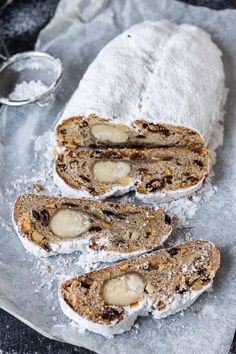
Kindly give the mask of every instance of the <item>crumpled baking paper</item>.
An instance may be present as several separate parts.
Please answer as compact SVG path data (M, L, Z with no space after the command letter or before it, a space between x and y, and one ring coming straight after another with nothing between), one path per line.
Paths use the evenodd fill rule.
M61 0L54 18L39 36L36 49L48 52L62 59L64 69L63 85L54 104L41 108L34 105L18 108L10 108L2 107L0 114L0 209L0 306L41 333L49 337L87 348L103 354L119 354L190 353L228 353L233 337L236 325L236 298L235 294L236 282L236 201L236 99L236 39L235 35L236 11L232 10L216 11L200 7L194 7L170 0L146 0L78 1ZM222 256L221 267L217 274L212 291L203 295L190 309L169 318L157 321L149 317L139 319L134 329L129 332L108 339L87 331L83 333L61 313L57 297L58 282L72 274L80 273L81 269L75 260L77 255L53 257L50 261L41 261L30 255L26 254L11 225L11 206L17 194L31 191L30 179L40 171L40 156L36 156L34 150L35 138L53 127L64 105L76 87L88 65L107 42L122 31L134 24L148 19L153 20L167 19L180 23L190 23L201 27L210 33L223 52L227 83L230 90L226 108L224 146L219 150L214 183L218 186L218 191L210 201L204 204L191 221L192 233L195 239L207 239L212 241L220 248Z

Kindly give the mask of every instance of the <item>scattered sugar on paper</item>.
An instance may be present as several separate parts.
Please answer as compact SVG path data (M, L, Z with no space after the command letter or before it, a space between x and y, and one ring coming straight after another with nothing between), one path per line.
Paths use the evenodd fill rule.
M59 255L55 257L45 258L39 259L35 257L31 256L33 260L33 270L39 279L32 284L34 288L35 293L43 294L50 299L50 303L55 314L55 322L57 317L61 315L58 304L57 293L58 285L64 280L71 276L81 274L92 269L101 267L99 263L90 262L88 258L84 255L78 252L68 255ZM53 160L56 154L56 150L55 137L53 131L48 131L38 137L33 137L35 154L34 159L32 163L31 176L24 175L9 183L6 193L8 193L8 207L10 208L13 201L18 194L26 192L35 192L33 185L37 183L43 186L45 194L60 195L60 191L56 187L53 182ZM210 172L204 183L202 188L191 196L159 205L167 211L170 215L175 216L174 221L174 230L171 237L165 245L170 246L192 239L191 229L188 225L189 221L194 215L201 204L210 199L217 189L211 182L214 175L213 167ZM223 131L223 126L219 125L210 147L212 151L212 166L215 162L215 149L222 143ZM132 195L127 195L121 198L121 202L133 203L134 199ZM6 228L12 228L10 218L8 224L4 219L4 224ZM162 327L162 322L158 321L158 325ZM138 323L134 330L138 332ZM67 322L66 318L62 317L62 321Z

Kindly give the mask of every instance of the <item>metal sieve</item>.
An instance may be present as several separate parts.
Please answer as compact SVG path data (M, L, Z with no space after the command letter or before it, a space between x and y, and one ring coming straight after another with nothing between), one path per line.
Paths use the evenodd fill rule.
M61 82L63 70L62 69L62 64L60 60L46 53L33 51L21 53L13 56L3 63L3 64L0 68L0 103L12 106L21 106L33 103L36 103L41 106L47 105L55 100L55 96ZM33 91L25 97L13 97L14 90L18 87L33 82L42 84L44 88L43 92L38 93Z

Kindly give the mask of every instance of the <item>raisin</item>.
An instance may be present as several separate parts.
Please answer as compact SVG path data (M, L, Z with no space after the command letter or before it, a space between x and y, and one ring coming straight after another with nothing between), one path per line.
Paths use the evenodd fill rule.
M98 232L102 230L103 229L99 226L92 226L89 230L89 232Z
M83 120L80 124L80 127L84 128L88 126L88 122L84 120L84 122Z
M180 294L182 294L186 292L187 290L188 289L182 288L179 287L181 286L176 286L175 291Z
M67 130L65 129L61 129L60 132L61 134L66 135L67 134Z
M59 164L58 166L61 171L65 171L67 167L66 168L66 164Z
M86 182L90 182L91 180L88 178L82 175L78 176L84 181Z
M143 123L142 126L145 130L148 126L148 124L147 123Z
M103 312L102 315L101 315L104 320L112 320L116 318L119 318L121 315L121 311L120 311L117 309L110 307L105 307Z
M141 153L136 152L130 155L130 159L142 159L143 157L142 153Z
M103 214L107 215L108 216L114 216L115 214L115 213L109 210L103 210Z
M148 171L148 169L146 168L141 168L140 167L139 172L143 173L147 173Z
M161 158L163 159L161 160L165 161L169 161L173 160L173 157L171 156L166 156Z
M167 252L171 255L169 256L173 256L172 257L178 254L179 248L175 247L172 248L167 250Z
M40 213L34 210L32 210L32 214L34 218L38 221L40 221Z
M121 239L114 242L118 247L120 244L125 244L125 241Z
M164 180L167 184L171 184L172 182L172 178L174 177L170 176L166 176L165 178L164 176Z
M168 131L170 130L164 127L160 126L160 132L166 136L167 137L171 135L170 131Z
M193 164L199 166L199 167L203 167L203 163L202 162L197 160L193 160Z
M91 285L87 282L85 281L81 281L81 286L87 289L90 289Z
M49 212L45 209L43 209L40 214L41 224L44 226L48 226L49 224L49 220L50 216Z
M122 214L116 214L116 216L117 218L122 220L126 219L127 216Z
M171 219L169 215L165 214L165 222L170 225L171 225Z
M154 179L150 181L146 184L146 188L148 189L152 187L153 185L153 183L158 182L160 181L158 179Z

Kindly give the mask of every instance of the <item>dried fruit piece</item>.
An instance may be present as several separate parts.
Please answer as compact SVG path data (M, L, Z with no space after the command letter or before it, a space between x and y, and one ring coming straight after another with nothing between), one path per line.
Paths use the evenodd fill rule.
M54 204L46 204L45 207L47 209L52 209L56 208L56 205Z
M131 169L131 167L127 162L121 161L114 162L112 161L99 161L94 164L93 169L93 174L96 179L100 182L115 182L126 176L130 173Z
M144 291L145 286L143 281L140 275L136 273L129 273L107 281L105 283L102 290L103 297L108 304L120 306L126 306L139 301Z
M122 186L126 186L130 184L132 180L130 177L126 176L127 177L124 177L118 180L119 184L124 185Z
M81 212L69 209L61 209L54 213L54 214L51 219L50 225L53 233L58 236L61 237L76 237L87 231L90 227L91 226L91 222L89 218L86 214L81 213Z
M94 125L91 129L91 133L93 137L100 141L107 141L113 143L123 143L128 141L128 135L123 126L113 126L102 124L96 124L98 125Z
M37 243L42 241L44 238L44 236L36 230L35 231L34 230L32 234L32 238L36 243L37 241Z
M29 216L28 215L24 215L22 219L21 226L23 234L24 233L29 234L29 233L31 230L31 221Z
M156 290L156 287L150 282L148 282L145 288L145 289L149 294L153 294Z
M129 265L126 263L120 267L120 270L123 271L128 271L129 269Z

